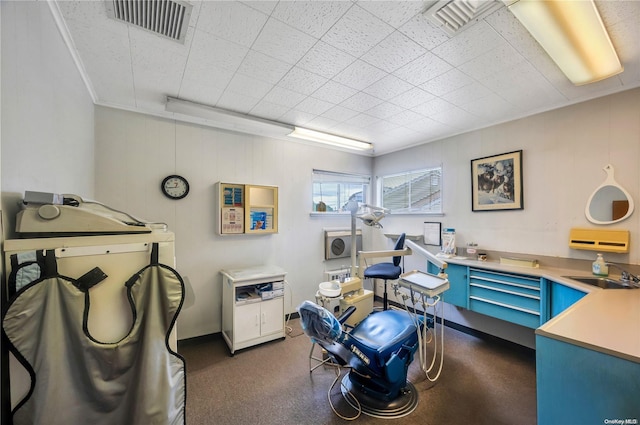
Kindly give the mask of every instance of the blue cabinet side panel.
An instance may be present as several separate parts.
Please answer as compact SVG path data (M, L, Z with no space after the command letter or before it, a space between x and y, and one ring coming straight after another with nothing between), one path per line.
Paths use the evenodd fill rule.
M553 282L551 282L550 312L552 318L559 314L586 295L586 293L564 285Z
M571 424L590 425L598 425L617 422L606 422L613 420L623 420L619 423L639 423L632 420L640 421L640 364L542 336L536 334L536 361L538 420L539 425ZM628 418L631 422L625 422Z

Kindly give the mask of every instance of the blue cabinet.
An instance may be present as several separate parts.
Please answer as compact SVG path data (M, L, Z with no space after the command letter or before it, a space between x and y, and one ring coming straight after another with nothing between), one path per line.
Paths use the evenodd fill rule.
M450 288L442 294L442 300L450 304L465 308L468 308L468 275L466 266L448 263L448 268L444 271L447 273L450 284ZM428 273L436 275L439 273L440 269L432 263L428 261L427 268Z
M536 334L536 371L538 424L545 424L637 424L640 417L640 404L637 399L640 392L640 364L558 340Z
M542 309L545 303L541 303L541 278L511 273L497 272L469 267L469 309L473 311L532 328L536 328L545 321L541 319L546 308Z
M555 282L549 280L550 292L549 305L550 319L558 315L586 295L586 293L568 286Z
M464 308L468 308L468 272L467 274L468 267L454 264L449 264L446 270L450 284L449 290L445 291L443 296L443 300L448 303Z

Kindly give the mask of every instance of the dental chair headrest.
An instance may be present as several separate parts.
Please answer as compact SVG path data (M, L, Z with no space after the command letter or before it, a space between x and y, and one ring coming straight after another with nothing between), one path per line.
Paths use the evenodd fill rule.
M305 301L297 307L300 317L300 321L303 331L310 337L313 342L322 341L331 343L337 340L342 335L342 328L340 323L337 318L326 309L310 301Z

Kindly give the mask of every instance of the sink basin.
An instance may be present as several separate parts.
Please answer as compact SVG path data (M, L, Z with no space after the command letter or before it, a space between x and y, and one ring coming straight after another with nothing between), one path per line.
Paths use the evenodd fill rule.
M628 284L628 283L605 277L585 276L563 276L565 277L579 282L606 289L631 289L636 288Z

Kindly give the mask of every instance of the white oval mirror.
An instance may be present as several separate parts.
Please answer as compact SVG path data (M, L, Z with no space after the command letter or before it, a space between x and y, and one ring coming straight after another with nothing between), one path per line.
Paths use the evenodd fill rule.
M619 222L627 218L633 213L634 207L633 199L628 192L615 181L614 174L614 170L613 165L609 164L602 169L608 174L605 181L594 191L587 202L585 210L585 215L590 222L597 224L610 224Z

